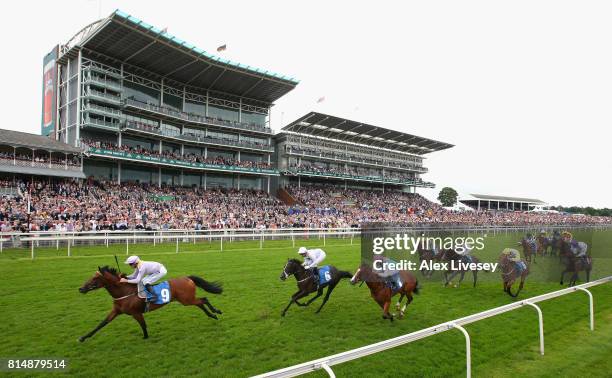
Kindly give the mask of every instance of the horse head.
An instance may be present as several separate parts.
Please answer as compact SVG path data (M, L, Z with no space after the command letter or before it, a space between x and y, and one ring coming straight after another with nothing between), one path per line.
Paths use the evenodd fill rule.
M84 283L82 287L78 288L80 293L84 294L90 291L105 287L116 283L119 281L120 277L114 268L110 268L107 266L102 267L98 267L98 269L91 278Z
M294 274L304 270L302 266L300 261L296 259L288 259L288 260L281 273L280 277L279 277L281 281L282 281L286 280L289 276L294 275Z

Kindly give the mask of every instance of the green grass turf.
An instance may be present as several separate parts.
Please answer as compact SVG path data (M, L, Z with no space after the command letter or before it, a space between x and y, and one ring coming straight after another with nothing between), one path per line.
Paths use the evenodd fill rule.
M258 242L224 243L224 251L220 252L218 243L180 243L180 253L176 254L174 243L154 246L143 244L130 245L130 253L165 263L169 271L168 277L196 274L212 281L223 281L225 292L221 295L206 294L213 304L224 311L219 321L210 320L196 307L184 307L176 303L146 315L150 338L142 341L140 327L131 317L121 316L83 344L76 339L95 327L111 308L112 301L107 293L101 290L82 295L77 290L93 273L98 265L114 264L113 253L122 260L125 256L125 245L72 247L72 257L66 257L66 248L36 248L36 259L31 262L29 249L4 250L0 257L0 305L2 309L0 357L65 357L70 359L70 373L79 376L249 376L341 352L404 334L490 308L510 303L513 299L502 292L499 273L481 274L482 280L476 289L467 284L457 288L443 288L438 273L430 281L419 277L423 291L408 308L406 318L393 323L381 320L381 311L371 299L366 287L352 287L345 279L336 289L321 314L314 314L320 299L308 308L292 307L285 318L280 318L280 312L296 289L295 279L281 282L278 278L288 257L296 256L290 241L266 241L261 250ZM576 293L541 303L545 326L546 356L539 356L538 349L537 316L533 308L523 308L466 326L472 337L473 376L609 376L612 369L612 285L594 287L596 327L594 333L588 330L588 301L585 293ZM459 331L450 331L414 343L333 367L338 377L465 376L465 342ZM360 254L358 240L352 246L349 239L326 239L327 263L352 272L359 264ZM596 260L593 278L611 275L607 248L612 245L612 232L597 231L591 234L577 234L578 240L588 240ZM561 288L558 283L547 279L554 259L544 258L532 267L533 272L518 300ZM516 244L520 234L488 235L485 251L478 253L481 259L495 261L502 248ZM309 239L295 245L322 246L322 239ZM318 371L312 376L326 376Z

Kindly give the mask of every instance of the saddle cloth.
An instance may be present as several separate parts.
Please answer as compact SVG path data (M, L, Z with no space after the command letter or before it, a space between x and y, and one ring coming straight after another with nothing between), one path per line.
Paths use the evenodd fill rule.
M157 296L157 300L151 303L158 304L165 304L171 302L171 295L169 283L168 281L164 281L151 287L153 292ZM145 288L143 284L140 281L138 284L138 297L142 299L146 299L148 303L152 297L152 296Z

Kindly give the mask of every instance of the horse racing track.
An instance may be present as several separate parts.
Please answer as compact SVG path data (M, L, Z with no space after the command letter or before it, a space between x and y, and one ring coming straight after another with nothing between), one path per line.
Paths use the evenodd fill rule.
M408 307L405 318L391 322L381 319L380 308L371 300L367 287L352 286L341 280L321 314L315 314L320 298L309 307L292 306L284 318L279 315L296 289L295 278L281 283L279 277L288 258L298 257L289 241L268 241L261 250L258 242L238 242L226 244L222 253L214 243L185 244L177 255L173 245L130 245L130 253L164 263L169 271L167 278L194 274L210 281L221 281L225 289L221 295L205 294L223 313L219 320L210 319L198 308L172 303L165 308L145 315L150 337L143 341L139 325L130 317L120 316L85 343L78 343L77 338L94 328L110 310L112 301L104 289L81 294L77 290L101 264L114 266L114 253L123 260L126 247L77 247L72 250L72 257L65 257L65 251L38 248L36 261L29 260L29 250L4 250L0 257L0 302L2 310L0 357L68 357L70 373L85 376L173 376L177 375L248 376L262 373L384 340L467 315L561 288L557 281L537 279L539 264L545 265L550 257L539 258L518 300L503 293L500 273L486 273L475 289L467 283L457 288L444 288L438 272L429 280L417 274L422 290ZM546 356L538 354L538 318L532 308L523 308L466 326L472 337L472 371L475 376L609 376L612 369L612 285L606 284L591 288L595 301L595 331L589 331L587 297L581 292L540 303L544 316ZM452 331L334 367L337 376L381 377L414 376L465 376L465 342L460 331ZM359 244L351 245L347 239L327 239L325 263L353 273L360 263ZM483 255L497 256L504 247L514 247L522 235L510 233L490 237ZM612 247L612 233L605 230L594 248ZM595 265L592 279L612 274ZM322 246L321 239L310 239L295 245Z

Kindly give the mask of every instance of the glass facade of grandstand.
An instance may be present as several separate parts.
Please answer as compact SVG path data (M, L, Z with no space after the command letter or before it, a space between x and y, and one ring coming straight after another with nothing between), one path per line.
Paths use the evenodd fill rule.
M268 122L269 104L235 96L219 94L203 88L196 88L165 82L163 77L110 59L99 59L95 53L82 51L58 66L58 101L56 138L62 141L85 150L84 174L101 180L204 187L247 188L269 190L270 176L278 176L278 171L272 162L274 147Z

